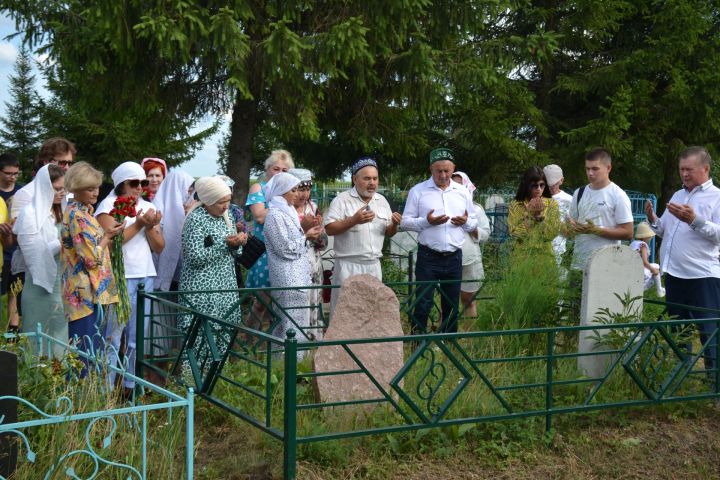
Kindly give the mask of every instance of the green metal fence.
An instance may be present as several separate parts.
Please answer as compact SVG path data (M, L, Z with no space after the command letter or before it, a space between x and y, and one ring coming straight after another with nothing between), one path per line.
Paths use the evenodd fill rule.
M705 345L688 349L688 320L668 320L586 326L563 326L514 330L482 331L328 341L305 341L302 325L282 339L272 335L272 324L262 331L208 316L179 304L171 305L179 313L193 315L193 324L176 359L176 380L196 389L198 395L284 443L284 478L294 478L298 447L312 442L531 417L543 417L548 430L555 415L596 410L719 397L720 369L705 367L703 358L717 333L718 319L692 320L693 324L712 323L716 329ZM375 393L371 398L319 402L309 385L321 377L349 376L372 385ZM360 351L369 347L382 349L392 344L403 346L402 365L387 384L382 382L373 366L364 362ZM334 371L315 371L310 362L319 349L335 349L350 359L353 367ZM251 301L264 301L280 317L286 314L263 290L240 290L238 308L248 308ZM410 312L417 290L438 286L425 282L393 286L402 293L401 307ZM578 358L590 356L603 363L604 375L589 378L578 367ZM597 349L589 353L577 352L578 332L585 330L595 331ZM168 304L162 294L139 292L139 298L148 298L153 305ZM153 360L141 361L138 367L159 369ZM227 333L233 342L216 340Z

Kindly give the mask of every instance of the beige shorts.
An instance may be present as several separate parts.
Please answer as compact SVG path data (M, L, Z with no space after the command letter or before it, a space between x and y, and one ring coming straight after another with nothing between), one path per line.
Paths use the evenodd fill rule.
M461 285L461 292L477 292L482 285L482 281L484 278L484 270L481 262L476 262L462 267L462 278L463 282ZM466 282L466 280L479 280L481 281Z

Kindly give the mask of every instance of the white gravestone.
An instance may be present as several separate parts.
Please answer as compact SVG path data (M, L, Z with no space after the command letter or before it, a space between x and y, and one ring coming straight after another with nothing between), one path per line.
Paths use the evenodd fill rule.
M643 267L641 257L627 245L614 245L601 248L593 253L589 259L583 275L582 298L580 317L580 326L600 324L594 320L601 309L607 308L611 313L622 312L623 306L620 299L629 294L631 298L643 296ZM589 377L600 377L604 375L612 356L608 355L578 356L578 368ZM579 332L579 353L599 352L608 349L596 343L597 333L602 334L603 330L587 330ZM642 311L642 302L636 302L633 306L640 314Z

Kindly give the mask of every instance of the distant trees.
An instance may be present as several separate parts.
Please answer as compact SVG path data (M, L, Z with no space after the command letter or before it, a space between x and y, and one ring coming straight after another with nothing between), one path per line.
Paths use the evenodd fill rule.
M459 165L480 184L514 183L513 176L531 163L561 163L571 184L584 182L581 158L588 146L605 145L614 153L614 178L624 187L667 193L677 186L675 155L686 144L703 144L718 154L720 124L717 115L720 99L720 14L712 2L693 0L659 2L652 0L504 0L400 0L267 2L263 0L161 0L76 0L58 3L41 0L0 0L0 8L17 22L23 39L52 58L45 71L54 100L46 107L45 127L76 140L93 158L108 164L153 153L180 163L210 132L190 135L198 120L233 113L223 152L223 167L237 182L236 201L244 200L251 168L260 164L272 148L289 147L298 161L324 178L337 176L360 154L374 154L397 175L424 174L427 151L440 144L455 148Z
M24 48L19 51L15 61L14 73L9 76L9 89L10 101L5 101L5 113L0 119L0 140L4 148L15 153L21 163L21 169L30 173L33 160L43 139L43 130L41 114L43 104L37 93L35 85L35 76L32 71L32 58L30 52Z

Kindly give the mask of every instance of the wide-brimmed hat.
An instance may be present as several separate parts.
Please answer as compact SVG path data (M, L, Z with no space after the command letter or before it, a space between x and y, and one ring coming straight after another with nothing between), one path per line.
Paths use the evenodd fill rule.
M638 224L636 228L635 237L636 239L653 238L656 234L651 228L648 223L643 221Z

